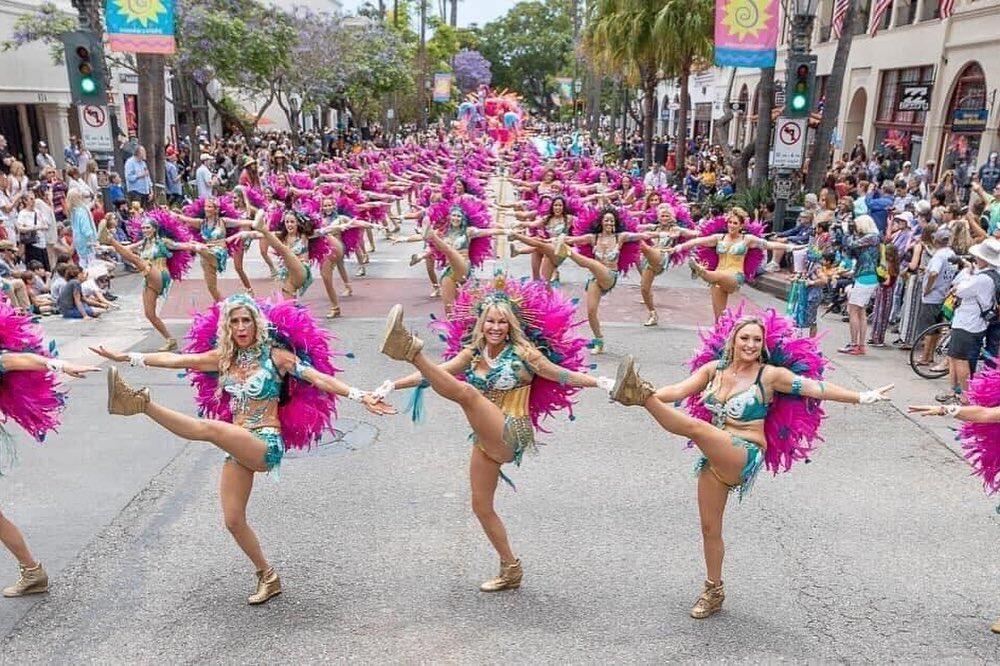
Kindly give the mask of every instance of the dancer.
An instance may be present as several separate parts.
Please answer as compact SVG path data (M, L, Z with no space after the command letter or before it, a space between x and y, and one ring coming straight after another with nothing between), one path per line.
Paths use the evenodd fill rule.
M699 247L699 258L692 257L688 260L693 274L709 284L714 317L717 322L728 305L729 296L736 293L745 282L753 280L764 260L764 250L779 249L789 251L800 249L797 245L768 241L759 236L764 230L758 222L750 222L747 212L739 207L733 207L725 217L717 217L702 223L698 229L702 237L690 240L665 250L669 254Z
M548 205L548 209L545 213L544 199L536 213L515 213L515 219L522 223L520 227L534 230L543 239L553 239L570 234L573 229L576 218L570 212L565 198L561 196L554 196ZM521 254L531 254L531 269L533 279L542 279L549 281L556 279L556 267L545 256L542 250L536 247L521 249L511 243L510 250L512 259Z
M177 341L171 335L156 311L157 299L166 296L173 280L179 280L185 274L193 260L193 254L205 247L192 241L190 232L168 212L163 210L153 210L139 220L130 220L130 236L140 239L126 246L111 235L117 223L114 217L102 226L99 236L101 244L111 246L127 262L136 268L145 280L142 295L144 313L148 321L166 342L158 351L168 352L177 349Z
M588 320L593 333L592 350L594 354L602 354L604 350L604 339L599 314L599 306L602 298L616 286L620 274L638 262L639 252L637 241L653 238L650 234L632 232L627 230L631 220L624 211L620 212L613 208L605 208L595 214L591 211L577 219L577 231L583 231L581 235L561 237L551 243L518 233L513 233L513 238L540 250L556 268L567 258L591 273L585 284L586 299ZM574 251L570 245L581 246L581 251Z
M278 254L279 264L275 273L275 280L280 286L282 294L289 299L298 298L305 294L313 280L312 272L309 262L309 241L313 234L313 222L308 214L288 209L280 213L280 228L276 233L271 230L263 214L259 214L252 228L261 234L269 247Z
M320 433L331 428L330 418L335 411L334 395L360 402L375 415L393 412L377 399L334 378L327 338L305 309L287 301L265 309L248 295L236 294L197 318L189 337L192 341L185 353L124 353L101 346L90 349L104 358L142 368L154 367L188 371L199 390L198 403L208 418L195 418L154 403L148 388L135 389L129 386L113 366L108 371L108 413L125 416L144 414L180 438L211 443L228 454L220 478L220 496L226 527L257 570L257 590L247 598L250 605L262 604L282 591L279 577L263 553L255 532L247 523L246 510L256 473L276 471L287 448L307 448Z
M343 296L352 296L353 290L344 262L346 255L355 252L363 242L362 229L371 225L353 218L354 211L349 199L344 196L340 202L332 196L324 196L321 204L322 226L316 233L320 235L327 235L334 249L320 265L320 274L331 306L326 316L327 319L339 317L341 313L338 295L333 283L333 271L335 266L344 285Z
M243 241L259 237L253 232L249 230L253 223L253 219L240 219L233 217L235 210L228 211L230 215L222 216L220 209L220 200L210 196L185 208L185 214L174 213L175 217L197 231L200 235L202 244L198 254L200 258L206 286L215 303L224 300L218 287L218 275L224 272L230 255L229 243L236 243L234 252L242 252ZM248 293L252 292L252 287L248 277L243 271L242 260L236 268L240 279ZM245 230L231 234L230 230L242 228Z
M822 381L824 362L814 338L793 339L794 322L771 311L760 317L742 317L740 313L727 312L718 322L701 353L691 363L693 375L682 381L656 390L638 375L632 355L620 363L611 399L627 406L643 406L663 429L691 440L703 453L696 467L698 475L698 500L707 575L702 593L692 609L691 616L701 620L720 610L724 599L722 572L724 549L722 530L723 518L730 491L738 489L742 501L763 464L772 471L787 470L794 461L808 457L824 414L818 401L827 400L855 404L871 404L888 399L891 385L860 393ZM693 416L686 415L671 404L686 399Z
M481 584L480 591L493 592L520 587L524 571L510 544L504 524L494 509L494 497L499 477L511 483L501 470L502 465L513 461L518 466L525 451L535 447L534 429L543 415L571 407L569 398L581 387L611 386L611 382L577 372L583 367L585 340L572 334L573 304L537 282L516 282L499 277L487 285L463 289L444 328L448 342L447 361L438 365L422 352L423 341L404 329L402 305L392 307L381 349L388 357L413 364L418 372L394 381L388 380L373 393L376 399L403 388L423 386L422 379L441 396L460 405L472 429L474 446L469 464L473 511L500 559L500 575Z
M257 211L266 208L268 202L266 196L260 188L250 186L238 185L233 189L233 206L243 219L255 220ZM248 239L243 241L242 250L237 249L233 256L235 269L242 280L245 273L244 266L245 252L252 246L252 241ZM269 255L265 241L261 238L257 243L259 253L273 278L276 271L273 261ZM252 286L248 286L248 293L252 295Z
M73 364L47 356L40 329L32 323L29 316L18 314L10 304L0 299L0 402L3 406L0 418L17 423L37 441L42 442L47 433L55 431L59 423L59 413L65 404L65 397L57 388L55 376L58 372L78 379L99 369L94 366ZM0 541L18 562L20 578L2 590L3 597L18 597L47 592L48 588L48 576L42 565L31 552L21 530L0 510ZM17 458L13 436L0 424L0 477L7 475Z
M986 493L992 495L1000 491L1000 369L985 367L971 379L966 394L970 405L921 405L908 407L908 412L924 416L948 416L964 422L959 431L958 438L962 444L963 454L973 467L974 473L982 479ZM1000 634L1000 618L991 627L992 632Z
M641 297L648 311L648 318L643 325L648 327L658 325L658 314L653 300L652 286L655 278L666 271L668 262L680 263L683 256L678 254L668 255L665 251L674 246L678 239L695 237L699 235L698 231L679 226L671 204L662 203L656 209L656 224L648 225L640 225L639 229L650 234L655 243L643 243L639 245L643 256L641 265L640 288Z

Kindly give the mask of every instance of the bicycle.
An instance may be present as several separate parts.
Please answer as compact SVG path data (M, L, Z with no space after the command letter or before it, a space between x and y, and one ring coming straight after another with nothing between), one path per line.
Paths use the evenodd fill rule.
M909 365L917 375L926 379L934 379L942 377L948 374L947 363L947 352L950 340L951 322L941 322L928 327L917 336L909 352ZM927 365L921 364L924 357L925 339L937 335L937 341L931 350L930 361Z

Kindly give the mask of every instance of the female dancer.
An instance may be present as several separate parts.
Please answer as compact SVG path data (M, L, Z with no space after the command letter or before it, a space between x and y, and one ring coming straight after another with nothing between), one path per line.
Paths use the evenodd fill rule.
M143 299L144 313L148 321L166 341L158 351L168 352L177 349L177 341L171 335L156 311L157 299L167 295L171 282L182 277L189 267L193 259L192 253L198 253L204 246L191 241L190 233L185 226L175 224L175 219L169 212L156 210L141 219L139 226L139 240L126 246L112 236L116 222L113 217L108 224L102 224L100 235L101 244L110 246L127 262L136 268L144 279Z
M239 232L229 237L229 229L242 227L248 230L253 224L253 219L236 219L220 215L220 201L212 196L203 200L200 206L193 205L185 208L186 214L174 213L175 217L199 232L202 240L202 249L198 252L201 262L206 286L215 303L223 299L218 287L218 275L225 271L230 252L228 242L239 243L236 247L242 248L243 240L258 237L251 232ZM240 263L236 268L241 281L248 292L252 291L251 284ZM197 215L197 208L201 208L201 215Z
M818 401L827 400L855 404L872 404L886 399L892 385L859 393L822 381L824 362L814 339L791 340L794 323L772 311L761 317L743 317L729 312L719 322L701 354L691 362L693 374L681 382L656 390L637 374L633 357L628 356L620 363L611 399L627 406L643 406L664 429L691 440L703 453L698 465L698 500L707 575L702 593L691 611L691 616L701 620L720 610L724 599L722 572L724 549L722 530L723 518L730 491L738 488L741 501L764 463L775 473L808 456L823 415ZM689 410L702 418L689 417L670 405L687 398ZM772 364L780 361L785 367Z
M488 209L478 200L464 199L457 202L441 202L430 207L424 223L424 232L398 241L401 242L415 242L426 240L429 245L428 253L435 257L438 264L448 264L438 279L445 311L449 313L457 295L458 288L466 282L473 267L478 267L493 252L490 237L508 234L505 229L491 228ZM426 260L426 255L414 254L409 261L411 266Z
M192 380L201 388L200 405L211 418L194 418L152 402L149 388L133 389L119 376L116 366L108 369L108 413L126 416L144 414L180 438L211 443L228 454L220 479L220 496L226 527L257 570L257 590L247 598L250 605L262 604L282 591L279 577L262 552L257 536L246 520L246 509L256 474L276 470L287 447L305 447L329 425L334 403L332 396L342 396L361 403L374 414L392 413L389 408L375 399L333 377L326 338L305 310L285 301L266 312L248 295L238 294L217 305L196 321L191 338L208 344L191 345L188 353L123 353L100 346L91 350L115 363L128 362L135 367L154 367L185 370L197 373ZM318 421L299 433L294 419L308 406L310 414L318 415ZM299 390L302 394L281 404L286 383L290 392ZM291 349L283 348L277 339L292 341ZM278 329L275 334L270 333L271 324Z
M334 196L324 196L321 203L322 225L317 234L328 235L333 246L333 251L323 261L320 268L321 277L331 306L326 316L328 319L339 317L341 313L338 295L333 283L333 272L335 266L344 285L344 297L354 294L344 262L346 255L355 251L362 242L361 229L370 225L354 219L347 210L342 210ZM345 206L350 202L344 197Z
M58 426L60 412L65 402L65 398L56 388L55 373L62 373L79 379L100 369L92 366L78 365L47 357L40 329L31 323L30 317L17 314L9 303L0 300L0 401L4 406L1 418L17 423L39 442ZM48 576L41 564L32 554L21 532L13 522L0 511L0 542L17 560L20 573L19 580L1 591L4 597L17 597L46 592L48 588ZM6 475L16 460L13 437L0 424L0 477Z
M309 241L313 234L312 221L309 216L289 209L280 214L281 227L277 233L271 231L265 216L259 213L253 229L261 234L269 247L278 254L279 264L274 279L280 286L282 293L287 299L298 298L304 294L313 281L312 272L309 263Z
M535 213L515 213L515 218L519 221L525 221L523 227L533 229L543 238L552 239L571 233L576 219L569 211L565 198L561 196L555 196L549 205L547 214L543 212L544 208ZM522 254L531 254L531 267L533 279L552 280L556 272L555 266L545 257L543 252L534 246L525 250L510 244L512 258Z
M535 447L533 426L544 413L569 407L569 397L580 387L610 386L612 382L575 371L583 366L585 339L572 335L573 305L538 282L525 283L499 278L491 284L463 291L446 325L449 360L439 365L422 353L423 341L403 328L403 306L392 307L381 349L388 357L413 364L418 372L394 381L388 380L372 394L378 399L397 389L422 386L422 378L441 396L460 405L473 431L474 445L470 462L472 509L500 559L500 575L481 584L480 591L491 592L520 587L523 574L521 563L511 548L503 522L494 510L494 497L499 477L510 483L500 468L509 461L519 465L525 450ZM549 358L561 358L559 366Z
M556 268L567 258L592 273L585 283L588 320L594 336L592 350L594 354L602 354L604 350L604 340L598 311L601 299L616 286L619 275L638 262L639 251L636 242L653 237L649 234L629 232L620 212L613 208L604 208L590 221L583 215L578 221L577 227L585 232L581 235L558 238L552 243L518 233L513 234L513 238L540 250ZM584 246L593 256L588 256L572 249L570 245Z
M643 260L641 266L640 289L642 299L648 310L649 316L643 326L658 326L658 316L653 299L652 286L655 278L666 271L668 260L672 259L676 262L679 255L667 255L666 250L674 246L679 238L690 238L700 235L696 230L684 228L678 225L673 208L670 204L663 203L656 208L657 222L652 225L640 225L640 230L648 232L655 243L640 243Z
M724 218L714 218L702 223L698 231L703 237L690 240L665 250L669 254L697 247L705 249L696 260L693 256L689 261L693 274L709 284L714 316L717 322L727 305L729 296L737 292L744 283L755 278L764 257L764 249L797 250L799 246L765 240L758 235L763 230L758 223L750 223L748 214L741 208L734 206Z
M244 219L254 220L258 210L265 208L267 204L267 199L262 190L255 187L237 185L233 190L233 204L236 211ZM242 251L238 251L233 255L234 261L234 268L241 277L245 274L244 265L245 252L250 248L252 242L248 239L243 242ZM272 276L277 272L273 262L270 257L264 241L260 239L257 244L260 255ZM252 287L248 287L248 293L252 293Z

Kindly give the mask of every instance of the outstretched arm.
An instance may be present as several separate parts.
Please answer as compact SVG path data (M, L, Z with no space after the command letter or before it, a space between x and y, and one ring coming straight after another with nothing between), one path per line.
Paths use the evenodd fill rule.
M673 251L673 252L685 250L693 247L704 246L715 246L723 236L720 234L715 234L707 236L692 239L667 250L669 252Z
M324 392L340 396L361 403L371 412L378 415L391 414L395 413L395 409L370 393L364 392L312 367L302 362L292 353L286 350L276 349L271 352L276 366L281 373L291 375L314 386Z
M971 405L962 406L956 405L911 406L907 407L909 412L923 416L951 416L962 421L980 423L1000 422L1000 407L987 407Z
M713 375L717 370L718 361L712 361L703 365L690 376L680 382L662 387L655 392L655 397L662 402L669 403L674 403L704 390Z
M0 356L0 367L4 372L13 371L42 371L61 372L80 379L88 373L100 371L94 366L72 364L59 359L45 357L37 354L31 353L3 352Z
M142 353L124 353L115 351L100 345L96 347L90 347L91 352L115 362L128 362L134 366L193 370L205 372L217 372L219 368L219 355L216 349L197 354L187 354L168 352Z
M417 387L423 379L421 372L415 372L394 380L386 380L374 393L384 399L393 391ZM442 369L453 376L468 368L472 358L472 350L464 349L451 359L438 365Z
M571 371L548 360L539 350L535 349L526 360L536 374L563 385L588 388L600 387L599 378L579 372Z
M876 402L889 400L888 394L895 386L891 384L872 390L860 392L847 389L831 383L810 379L794 374L789 369L769 366L764 378L765 384L769 384L772 391L793 395L853 404L872 404Z

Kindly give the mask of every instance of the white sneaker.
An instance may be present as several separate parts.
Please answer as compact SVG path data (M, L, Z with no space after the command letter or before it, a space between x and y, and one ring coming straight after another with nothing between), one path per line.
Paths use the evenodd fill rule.
M770 273L777 272L780 270L780 266L774 262L770 262L765 265L764 270Z

